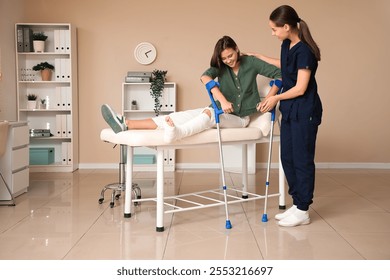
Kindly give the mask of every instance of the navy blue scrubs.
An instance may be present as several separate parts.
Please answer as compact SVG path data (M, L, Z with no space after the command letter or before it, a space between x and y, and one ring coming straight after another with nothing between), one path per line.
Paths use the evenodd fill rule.
M316 139L318 128L321 122L322 114L322 106L320 98L317 91L317 84L315 78L318 63L314 55L306 44L300 41L290 49L290 40L287 39L283 41L281 49L281 67L283 83L283 91L285 92L296 85L298 72L299 69L310 69L311 73L310 80L307 89L303 95L290 100L282 100L280 103L280 110L282 115L281 128L281 160L289 187L289 193L292 197L294 205L300 210L307 211L313 200L315 177L315 163L314 163Z

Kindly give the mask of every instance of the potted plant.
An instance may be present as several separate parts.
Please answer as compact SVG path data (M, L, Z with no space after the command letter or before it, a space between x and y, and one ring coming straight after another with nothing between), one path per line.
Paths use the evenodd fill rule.
M137 101L136 100L132 100L131 103L131 110L137 110Z
M42 62L38 64L32 67L34 68L31 68L35 71L40 71L41 75L42 81L50 81L51 79L52 70L54 70L54 66L50 64L47 62Z
M36 105L37 95L35 94L28 94L27 97L27 109L31 110L36 109Z
M40 109L46 109L46 99L40 99Z
M33 33L32 37L33 39L33 43L34 51L37 52L44 52L45 44L45 42L48 37L44 32L36 32L38 33Z
M167 73L167 71L154 69L152 73L150 88L150 93L155 102L154 106L154 110L157 116L159 115L161 108L160 99L162 95L162 93L164 89L165 77Z

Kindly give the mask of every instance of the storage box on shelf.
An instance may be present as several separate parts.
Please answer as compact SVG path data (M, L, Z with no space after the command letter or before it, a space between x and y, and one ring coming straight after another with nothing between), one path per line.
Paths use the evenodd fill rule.
M30 159L30 165L48 165L54 163L55 153L54 148L31 148L29 149Z
M46 164L30 165L30 171L52 172L72 172L78 168L78 120L77 63L76 30L71 24L61 23L17 23L15 27L16 39L17 91L18 121L27 121L30 129L50 129L50 137L30 137L30 148L53 148L54 162ZM55 67L50 80L46 81L42 80L39 71L33 71L33 66L43 62L47 62ZM45 43L44 52L34 52L31 33L43 32L48 37ZM45 107L37 105L35 109L27 109L27 97L30 93L38 95L37 104L44 103Z
M156 116L154 109L154 101L150 94L150 83L122 83L122 112L126 117L128 119L140 119L151 118ZM155 150L147 147L137 147L134 152L134 159L135 157L134 168L135 171L151 171L156 170L155 155ZM160 102L161 108L160 115L166 115L176 111L176 83L172 82L165 82L164 89ZM167 150L164 157L165 163L165 171L175 171L175 150ZM132 101L136 101L137 106L136 109L132 108Z

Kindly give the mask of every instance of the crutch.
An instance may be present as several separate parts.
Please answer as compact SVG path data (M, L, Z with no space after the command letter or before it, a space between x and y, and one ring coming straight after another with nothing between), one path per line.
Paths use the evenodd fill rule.
M231 229L232 227L229 217L227 199L227 189L225 181L224 163L223 156L222 148L221 135L219 123L219 115L224 114L223 110L218 108L217 104L216 104L211 92L211 89L215 87L219 87L219 83L214 81L213 79L206 84L206 88L207 90L214 109L215 118L218 134L218 138L219 150L220 158L221 174L223 186L224 201L225 205L226 221L225 228L227 229Z
M272 151L273 134L276 111L276 107L270 111L271 113L271 126L269 144L268 157L267 170L266 179L265 190L265 194L264 211L262 217L262 222L268 222L267 210L268 194L269 182L270 170ZM272 80L270 83L271 88L274 84L279 88L279 90L277 94L281 93L282 89L282 82L279 80Z

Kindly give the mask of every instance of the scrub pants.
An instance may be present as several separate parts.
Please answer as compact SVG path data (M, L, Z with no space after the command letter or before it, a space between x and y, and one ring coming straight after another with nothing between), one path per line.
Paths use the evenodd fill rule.
M315 165L314 160L316 139L318 128L318 124L310 121L284 120L282 118L281 125L281 159L283 167L289 187L288 193L292 196L293 204L297 206L298 209L305 211L309 210L309 205L313 203L313 198L315 178Z

